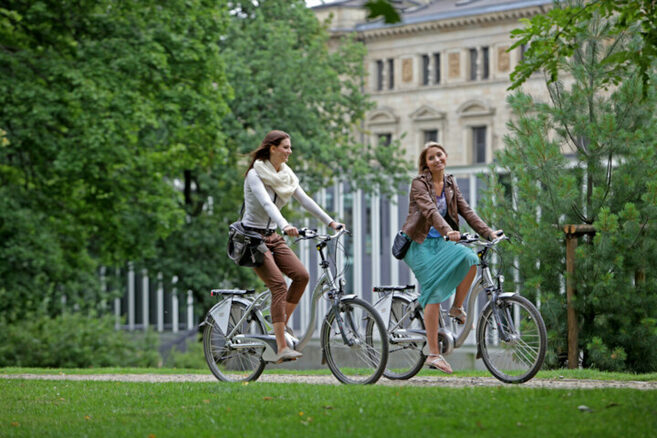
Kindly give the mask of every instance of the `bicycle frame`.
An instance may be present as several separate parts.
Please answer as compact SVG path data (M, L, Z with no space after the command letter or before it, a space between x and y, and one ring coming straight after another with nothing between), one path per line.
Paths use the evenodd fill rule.
M313 290L311 301L310 319L304 335L294 347L297 351L301 351L310 341L314 332L314 327L317 321L319 299L327 293L332 306L337 306L342 299L353 295L345 295L340 284L339 288L331 271L330 266L322 250L326 247L328 241L339 237L347 231L343 230L317 244L316 248L320 255L320 265L322 273ZM236 335L237 330L254 309L257 316L266 327L271 327L264 318L260 310L269 298L270 290L268 289L257 295L254 299L238 297L234 295L228 296L212 308L209 313L224 332L227 330L230 311L224 313L226 307L230 310L233 300L238 300L247 306L242 316L234 325L233 329L226 335L227 339L253 338L248 335ZM250 348L258 345L250 343L237 344L241 348ZM342 330L342 321L338 322Z
M488 296L488 302L495 302L498 297L507 295L502 289L503 277L499 276L496 285L491 273L487 258L487 253L489 248L504 238L500 238L495 240L491 246L486 246L478 251L479 261L474 279L466 297L467 316L462 330L456 338L452 337L454 332L447 327L446 311L441 310L439 314L439 333L447 344L444 349L447 355L454 349L462 346L473 328L473 324L476 317L476 301L481 292L486 292ZM392 303L392 298L396 296L404 296L408 297L408 293L404 291L393 291L383 298L379 300L375 306L384 320L389 323L389 319ZM388 332L392 332L417 310L420 305L417 300L413 300L412 304L394 326L388 328ZM497 307L493 305L493 314L502 339L507 342L509 337L506 330L501 323ZM408 338L404 337L390 341L395 343L412 342L417 341L417 335L423 335L426 339L426 334L415 330L411 330ZM428 353L428 345L425 345L425 353ZM407 335L399 330L397 334ZM510 292L508 295L515 295Z

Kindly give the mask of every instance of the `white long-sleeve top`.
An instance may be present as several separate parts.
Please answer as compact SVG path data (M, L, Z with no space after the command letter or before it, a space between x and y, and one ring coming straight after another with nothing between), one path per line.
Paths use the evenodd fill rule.
M265 185L258 175L254 168L247 173L244 184L245 211L242 220L243 225L251 227L265 229L270 218L272 219L268 229L275 229L277 224L281 230L290 225L279 210L286 204L277 196L275 205L273 201L275 193L273 189ZM299 185L292 196L309 212L327 225L334 220L310 197L305 192Z

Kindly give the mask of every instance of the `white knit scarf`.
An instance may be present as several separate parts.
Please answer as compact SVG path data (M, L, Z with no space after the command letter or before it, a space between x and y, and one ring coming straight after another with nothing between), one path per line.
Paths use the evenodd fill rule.
M287 203L299 184L299 180L291 168L284 163L282 163L278 172L277 172L272 163L268 160L256 160L254 163L254 169L265 185L271 187L276 193L281 200Z

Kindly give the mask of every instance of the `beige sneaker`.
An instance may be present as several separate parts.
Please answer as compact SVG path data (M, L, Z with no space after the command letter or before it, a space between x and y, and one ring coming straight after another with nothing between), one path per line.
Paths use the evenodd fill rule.
M303 356L301 353L288 347L287 347L278 352L275 358L274 363L281 363L287 361L292 361L297 359Z

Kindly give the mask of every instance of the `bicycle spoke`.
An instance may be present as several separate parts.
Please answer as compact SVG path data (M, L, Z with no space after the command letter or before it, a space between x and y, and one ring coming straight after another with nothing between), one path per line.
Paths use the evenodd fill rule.
M533 377L542 364L545 355L546 335L544 326L538 312L529 301L521 296L503 297L505 309L502 313L502 329L512 338L507 342L502 341L499 336L492 310L488 308L478 336L482 336L479 341L482 352L482 357L487 368L499 379L506 382L523 382ZM517 315L518 319L512 319L512 315Z
M261 359L262 350L250 348L246 349L239 349L239 344L232 348L227 346L229 341L221 330L215 323L204 328L204 352L211 371L218 379L226 381L246 381L256 379L261 373L264 367L264 363ZM243 319L246 308L245 304L232 302L227 329L228 334L233 330L235 322L242 320L238 327L234 330L235 334L265 334L265 328L256 318L252 319L250 315Z
M419 342L395 344L395 339L402 339L409 336L408 330L424 330L424 324L420 316L415 311L415 303L411 298L399 296L395 296L392 300L390 316L390 326L388 330L388 334L390 342L390 347L387 367L384 376L390 379L398 380L410 378L417 374L424 364L425 357L422 351L424 343L417 343Z
M356 298L350 298L343 303L338 316L333 309L323 327L321 340L329 367L335 376L344 383L372 383L378 380L385 366L388 352L385 331L382 321L374 309L368 303ZM344 337L337 319L341 319ZM354 344L350 345L345 343L345 338Z

